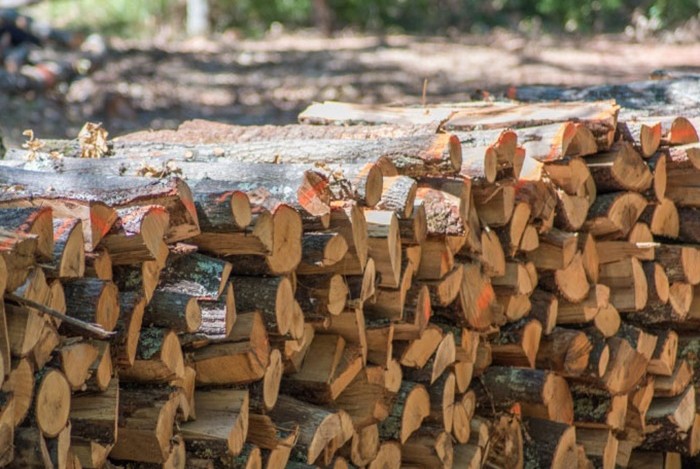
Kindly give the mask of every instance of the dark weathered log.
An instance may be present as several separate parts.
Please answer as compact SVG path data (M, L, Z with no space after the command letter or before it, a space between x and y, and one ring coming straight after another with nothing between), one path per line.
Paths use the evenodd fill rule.
M518 368L500 367L490 366L480 378L480 384L474 386L478 401L478 407L484 412L490 413L493 409L508 409L516 402L521 403L523 415L536 417L545 416L550 420L569 424L573 423L573 402L569 388L565 380L554 373L547 371Z
M423 385L419 384L403 381L400 388L393 401L389 414L386 419L382 421L379 427L380 435L382 439L393 439L398 440L403 443L421 426L423 419L430 414L430 405L429 396Z
M163 270L160 276L159 289L181 292L201 300L216 301L224 291L231 269L231 263L196 253L177 257L172 257Z
M152 298L145 310L143 318L144 325L155 326L171 329L177 332L194 332L200 327L202 320L202 316L200 307L196 298L184 293L176 291L157 289L154 293Z
M625 428L628 403L628 395L611 395L607 390L603 390L581 384L573 384L571 387L574 405L574 420L577 426L593 428L609 428L615 431L621 431Z
M152 327L142 329L140 335L139 342L134 363L131 367L120 370L120 379L124 382L157 383L166 383L183 378L185 371L182 349L176 334L171 330Z
M342 410L333 412L302 402L285 395L281 395L278 403L269 415L273 422L279 427L288 429L298 426L299 430L298 438L293 450L293 458L311 464L315 463L325 450L327 454L323 456L324 465L338 447L332 443L344 434L343 421L349 416ZM344 440L339 445L343 445Z
M70 418L71 422L71 435L100 443L106 446L115 444L117 437L118 415L120 396L119 379L113 379L109 386L103 393L87 393L73 396L71 400Z
M529 437L524 439L524 456L526 465L533 464L537 467L548 467L562 469L577 467L576 442L576 434L575 427L561 423L535 418L527 418L523 423Z

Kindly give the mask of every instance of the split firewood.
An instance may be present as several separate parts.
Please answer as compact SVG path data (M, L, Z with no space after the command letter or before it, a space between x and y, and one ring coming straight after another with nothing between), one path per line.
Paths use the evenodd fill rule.
M192 356L193 365L197 373L196 377L198 385L219 384L244 384L259 380L264 376L269 363L270 347L263 319L260 313L255 312L239 315L231 334L226 340L220 343L215 343L193 351Z
M163 267L169 252L163 240L168 229L170 221L168 213L164 207L155 205L145 205L117 210L118 219L100 243L108 252L113 265L133 264L149 260L155 260Z
M197 456L203 456L215 454L225 460L239 455L243 450L248 428L248 407L249 403L247 391L223 389L212 389L195 393L195 404L197 411L197 419L181 425L180 429L188 451Z
M643 192L651 187L653 177L649 169L639 153L629 144L624 142L613 146L609 152L601 153L585 158L595 182L598 194L625 190Z
M166 383L178 379L182 379L185 371L183 355L180 343L175 332L168 329L150 327L141 330L136 356L133 365L120 371L120 378L123 382Z
M116 443L109 453L110 458L119 460L161 464L167 460L170 454L180 392L173 388L147 387L130 388L119 386L119 398L117 438Z
M650 158L657 150L661 142L662 127L660 122L642 122L630 120L631 121L618 122L618 131L624 140L633 144L644 158Z
M585 428L576 426L576 430L577 442L583 445L587 457L598 467L614 469L618 451L618 440L609 429Z
M577 466L576 444L576 431L575 427L561 423L535 418L529 418L522 422L529 438L524 438L524 453L527 464L534 464L539 467L568 468Z
M490 366L474 387L478 400L478 407L486 412L490 412L494 409L508 409L516 402L521 403L523 415L534 416L546 416L550 420L571 424L573 420L573 402L569 388L565 380L552 372L519 368L502 367ZM503 386L506 381L511 386Z
M632 228L647 205L646 199L639 194L631 192L615 192L608 194L604 194L596 198L596 200L589 210L588 219L583 226L584 230L591 232L594 236L613 235L626 236Z
M53 227L54 245L52 260L44 269L48 276L56 278L72 278L83 277L85 270L85 259L84 240L81 220L77 218L53 218Z
M107 233L117 218L115 208L149 205L162 205L170 215L171 227L166 237L167 242L176 242L198 234L199 230L198 221L190 189L185 182L177 178L155 181L142 178L135 178L115 176L97 178L58 174L40 171L28 171L5 167L0 184L21 185L22 191L4 192L0 205L6 207L17 206L31 199L31 204L43 204L51 207L55 216L62 217L72 217L77 215L82 221L86 244L91 252Z

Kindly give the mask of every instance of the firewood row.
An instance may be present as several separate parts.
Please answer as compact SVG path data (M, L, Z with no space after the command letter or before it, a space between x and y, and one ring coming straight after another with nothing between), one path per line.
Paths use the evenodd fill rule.
M203 121L184 122L177 130L140 132L109 141L99 125L86 126L79 140L39 140L0 159L0 462L5 467L244 468L366 467L371 468L670 468L700 464L700 414L695 407L700 371L700 148L696 123L682 117L650 117L640 121L618 122L619 106L606 101L586 103L474 103L421 108L315 103L300 115L300 125L239 127Z

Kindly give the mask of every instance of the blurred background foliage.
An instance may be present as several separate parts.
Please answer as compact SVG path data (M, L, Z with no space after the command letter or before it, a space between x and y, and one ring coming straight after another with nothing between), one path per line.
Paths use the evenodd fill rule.
M210 21L213 32L221 32L233 28L252 36L261 35L272 27L291 29L317 27L329 32L347 28L367 32L399 32L442 35L446 33L482 33L498 27L534 34L545 32L591 33L620 32L641 26L652 32L679 26L691 20L698 22L700 9L700 0L412 0L208 0L210 7ZM176 32L181 31L186 12L186 0L48 0L33 8L33 14L42 16L54 24L100 31L104 33L133 37L152 34L155 28L167 27Z

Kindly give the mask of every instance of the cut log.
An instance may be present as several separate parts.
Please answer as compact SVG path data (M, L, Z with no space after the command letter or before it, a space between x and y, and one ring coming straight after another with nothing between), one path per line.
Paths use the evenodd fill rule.
M514 403L519 402L522 407L522 413L526 416L538 417L569 424L573 423L573 406L571 394L565 380L552 372L537 370L490 366L485 372L480 379L481 385L475 388L478 400L478 407L483 410L494 409L509 409ZM509 387L503 384L509 382Z
M471 423L476 407L476 398L474 392L469 391L456 399L454 406L454 413L452 431L453 436L458 443L465 444L469 442L471 431Z
M305 232L302 239L302 257L301 262L295 271L299 275L308 275L325 273L334 270L334 266L343 260L348 251L347 243L344 237L340 234L329 232Z
M54 238L53 247L53 254L50 266L45 267L46 272L50 277L59 278L70 278L83 277L85 270L85 256L83 232L81 219L75 218L54 218L53 223L53 234Z
M346 347L345 341L341 336L317 334L310 346L308 358L314 358L305 360L298 372L283 379L283 388L298 397L303 397L305 401L317 404L326 404L337 398L361 370L362 366L362 356L355 347Z
M225 460L238 455L242 452L248 429L248 408L249 400L247 391L224 389L214 389L210 390L201 390L195 393L195 406L197 410L197 419L180 425L183 438L187 445L187 450L196 456L203 457L214 454Z
M586 162L595 182L598 194L619 191L628 191L643 192L650 188L653 181L653 177L649 169L639 153L628 143L622 142L613 146L610 151L586 158Z
M171 258L161 273L160 280L160 288L182 292L201 300L213 301L218 299L225 289L231 270L231 264L225 261L196 253Z
M610 288L602 284L598 284L589 289L587 297L582 301L577 303L569 302L563 299L558 300L558 305L557 324L560 325L586 323L592 321L609 302L610 294Z
M71 400L70 419L72 436L99 443L104 446L110 446L116 443L117 435L118 416L120 396L118 379L113 379L105 391L100 393L87 393L74 396Z
M133 461L161 464L167 460L170 454L173 432L179 398L179 392L169 388L150 388L142 387L136 388L120 387L117 441L109 454L110 458L118 460Z
M50 438L56 437L67 424L71 407L70 386L64 375L60 371L53 369L49 369L43 376L36 392L36 396L33 411L33 416L39 429L41 430L42 434Z
M406 176L383 177L383 189L381 193L381 198L376 205L375 208L379 210L387 210L394 211L399 218L410 218L412 214L416 197L417 185L415 180Z
M582 227L587 231L591 232L594 236L615 235L625 237L634 225L647 205L646 199L639 194L631 192L618 192L599 196L590 208L587 220Z
M536 367L542 369L549 369L557 372L564 376L571 377L580 376L589 367L591 354L593 346L588 338L583 332L556 327L549 335L542 338L536 358Z
M164 383L183 378L185 370L183 356L179 341L175 332L165 329L152 327L142 329L134 363L131 367L120 370L120 377L123 382L159 383Z
M114 330L119 313L119 300L117 287L113 282L90 278L74 279L64 284L67 311L69 315L85 321L98 324L108 331Z
M51 261L54 255L53 213L51 207L42 207L10 208L0 209L0 229L20 235L36 235L37 239L36 250L36 255L40 260Z
M28 413L33 401L35 386L35 378L32 365L28 359L22 359L15 361L7 379L2 387L2 391L6 393L12 393L12 408L13 412L12 419L13 427L18 427L24 420Z
M548 467L560 469L572 468L577 466L576 442L576 430L573 426L541 419L529 418L524 420L523 425L530 438L524 440L524 455L526 465L533 464L537 467Z
M575 102L568 102L520 104L514 103L468 108L457 112L451 116L444 126L446 130L465 130L501 128L523 128L569 121L579 122L585 125L594 135L599 148L603 149L610 146L614 137L619 107L609 100L589 103ZM527 139L521 137L522 142Z
M586 428L611 429L614 431L623 431L625 427L628 405L628 396L624 394L614 396L605 390L602 390L589 386L577 384L571 386L571 390L574 401L574 419L577 427Z
M402 444L401 453L401 458L402 464L412 465L416 465L420 467L435 467L452 468L453 464L453 446L451 436L446 432L438 428L433 428L423 426L406 441Z
M286 277L272 277L266 278L235 276L231 278L237 293L235 298L237 311L244 312L260 311L265 321L266 327L282 335L290 334L294 310L294 294L291 281Z
M591 205L587 197L569 195L560 190L556 190L556 211L554 217L553 224L558 228L565 231L569 231L573 232L581 229L585 222Z
M539 248L527 254L528 259L533 262L538 269L545 269L550 270L563 269L571 263L577 251L578 242L578 238L577 234L573 233L564 232L557 229L553 229L544 234L540 238L540 244Z
M700 420L695 412L695 390L694 386L689 386L686 391L677 397L663 398L654 398L646 415L648 428L644 441L641 446L645 449L652 450L662 448L692 456L697 454L700 449L698 442L698 435Z
M531 318L536 319L543 325L542 334L546 335L550 334L558 322L559 306L559 301L556 296L552 294L536 288L530 297L531 308L529 315Z
M586 275L581 254L577 252L570 263L566 267L552 271L541 271L538 283L544 290L561 294L563 298L570 302L575 303L583 301L588 295L590 288Z
M155 181L143 178L133 178L118 176L94 178L86 175L52 174L48 172L28 171L5 167L3 171L4 179L0 183L21 184L25 190L7 193L0 204L4 206L16 206L25 202L31 197L31 204L45 204L51 206L56 217L79 216L82 220L88 250L92 250L109 230L116 219L116 213L105 206L118 208L141 205L163 205L170 215L171 228L166 238L168 242L175 242L191 237L199 232L198 219L189 187L182 180L175 178ZM52 187L54 191L46 192L45 187ZM76 205L82 209L76 210Z
M239 315L236 324L226 342L218 343L193 351L192 358L197 373L196 377L198 385L228 384L244 384L259 380L264 376L269 363L270 347L262 316L258 312Z
M493 342L492 347L492 358L494 364L504 366L535 367L535 359L538 353L542 331L542 326L540 322L536 320L526 319L501 327L499 334Z
M510 221L515 205L515 190L513 186L508 184L499 185L473 186L472 192L474 196L474 201L477 212L482 224L493 227L504 226Z
M305 316L309 319L316 317L325 318L330 314L336 316L342 313L345 309L349 290L343 278L337 274L332 274L328 275L306 276L298 281L295 297L304 312ZM292 334L292 336L298 337L298 331Z
M436 131L440 123L453 113L453 107L399 107L357 104L329 101L321 103L313 103L299 115L299 121L303 124L326 125L333 127L337 125L342 129L349 129L352 133L354 126L369 127L369 132L374 133L374 128L379 125L399 125L402 133L417 126L431 133ZM392 137L395 131L389 130ZM342 130L343 134L349 130Z
M379 426L380 435L382 439L394 439L400 441L403 445L417 429L421 426L423 419L430 414L430 401L429 396L425 388L419 384L403 381L399 390L395 397L388 416Z
M328 449L323 456L324 465L332 457L335 449L326 447L343 432L341 420L343 415L347 415L343 411L331 412L281 394L277 405L269 414L271 419L282 428L292 428L298 425L299 429L298 439L293 451L294 455L298 455L299 459L309 464L315 463L325 450Z
M692 285L700 284L700 249L692 245L676 245L662 244L655 248L655 257L657 262L664 266L669 282L686 282Z
M152 298L145 310L143 317L143 322L145 325L165 328L174 330L176 332L193 332L199 329L202 322L202 313L197 299L188 294L175 291L157 289L154 293Z
M252 224L247 230L240 232L234 231L218 232L204 231L190 241L195 244L203 251L224 256L239 255L256 255L267 256L273 252L273 237L275 221L272 214L266 209L262 208L256 211Z
M119 297L120 311L119 318L115 327L115 335L112 343L115 360L115 365L123 367L129 367L133 365L136 357L144 312L146 304L146 300L140 293L132 292L120 292Z
M420 261L416 274L417 279L422 280L440 280L454 268L455 264L454 256L445 238L439 237L429 237L421 244Z
M524 464L524 454L522 430L520 420L514 416L510 415L501 415L496 421L492 423L489 434L490 441L486 445L485 456L485 465L492 465L496 467L509 467L521 469Z
M653 386L653 392L656 397L671 397L676 396L683 392L691 381L693 376L693 370L687 360L683 359L679 359L676 363L676 367L675 368L670 376L658 376L654 379Z
M618 310L622 312L642 310L646 304L648 299L648 286L643 268L641 262L633 257L622 261L601 265L599 282L610 287L610 303Z
M537 278L533 279L530 273L536 272L534 264L514 261L506 262L505 272L503 276L495 277L491 279L493 285L499 293L504 293L528 295L532 293L537 285Z
M670 330L666 331L660 331L658 334L658 339L654 350L648 365L647 372L652 374L664 376L671 376L675 369L678 345L678 335L675 331Z
M117 210L118 219L113 225L109 232L100 243L109 253L113 265L133 264L149 260L157 260L159 265L163 266L169 251L164 247L163 240L169 226L169 216L164 207L156 205L146 205L144 206L129 207Z
M376 271L379 275L379 286L384 286L394 288L399 286L401 270L401 243L398 225L398 220L392 211L365 211L365 216L367 220L369 256L374 259Z
M584 446L587 457L597 466L606 469L614 469L618 450L618 440L609 429L603 429L585 428L576 426L576 431L577 441Z
M646 358L632 347L628 341L617 337L613 337L607 340L610 352L610 360L606 371L602 378L602 382L606 389L612 394L621 394L626 393L633 389L641 380L646 372L647 362Z
M631 121L618 122L618 128L624 140L634 144L636 148L644 158L649 158L656 152L660 145L662 130L660 122L641 122L630 120Z

